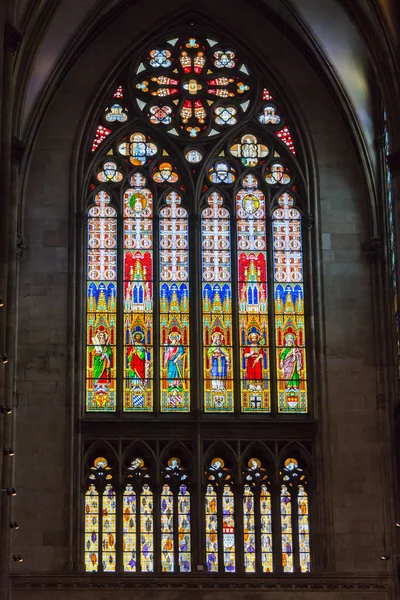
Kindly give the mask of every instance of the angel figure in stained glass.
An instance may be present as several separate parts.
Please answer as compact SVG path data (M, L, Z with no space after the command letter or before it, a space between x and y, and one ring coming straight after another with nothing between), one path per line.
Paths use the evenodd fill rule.
M210 372L212 380L212 390L225 390L223 380L227 378L230 367L230 358L228 349L223 344L224 337L222 332L216 331L212 334L211 339L212 343L208 349L208 355L211 359L210 366Z
M283 378L286 382L286 388L288 392L298 392L300 388L300 382L302 366L302 354L301 349L295 346L295 336L293 333L289 333L285 336L286 346L280 356L280 363L279 365L282 372Z
M104 395L108 394L110 382L110 374L112 351L111 349L108 335L104 327L100 327L92 338L93 346L90 348L94 355L93 366L94 389L95 395Z

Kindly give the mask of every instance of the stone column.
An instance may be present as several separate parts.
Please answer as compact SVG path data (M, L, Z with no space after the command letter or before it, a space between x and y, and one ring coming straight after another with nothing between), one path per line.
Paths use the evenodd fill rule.
M0 231L0 293L3 297L4 303L0 318L0 355L9 355L12 361L7 364L0 364L0 396L6 406L14 406L13 390L14 342L8 348L10 327L14 338L15 318L16 280L15 276L16 271L9 262L16 254L17 190L12 178L12 146L13 70L14 54L18 48L21 36L17 29L8 22L4 22L4 56L2 78L2 105L1 116L2 126L0 144L0 186L1 208ZM11 558L10 553L10 513L12 497L1 491L0 514L0 598L5 600L9 599L9 571ZM12 447L13 433L13 419L3 415L0 426L0 458L1 488L4 490L12 486L13 457L3 455L2 449Z

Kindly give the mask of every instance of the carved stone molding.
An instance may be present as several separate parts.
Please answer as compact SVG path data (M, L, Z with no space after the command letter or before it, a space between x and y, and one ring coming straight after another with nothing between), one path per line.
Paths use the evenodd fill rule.
M20 259L24 257L26 253L26 251L28 247L28 241L22 234L18 233L17 236L17 240L16 244L17 248L17 258Z
M21 32L15 27L9 23L6 22L4 25L4 47L5 51L10 52L14 54L18 48L20 44L22 36Z
M13 161L19 165L21 164L25 150L26 145L23 141L19 139L14 137L12 140L11 156Z
M362 244L362 250L366 256L368 256L371 260L375 260L381 257L383 252L383 243L381 237L374 237Z
M266 576L262 578L229 574L229 577L217 577L210 574L201 576L195 574L183 577L179 575L165 575L157 577L151 574L147 575L85 574L77 575L65 574L55 575L45 574L19 575L15 574L11 576L13 590L17 591L24 590L107 590L211 590L263 590L288 591L335 591L339 590L354 591L366 590L385 591L390 588L392 581L390 577L384 575L370 576L363 574L358 577L350 577L334 575L320 575L296 577L282 575L272 577Z

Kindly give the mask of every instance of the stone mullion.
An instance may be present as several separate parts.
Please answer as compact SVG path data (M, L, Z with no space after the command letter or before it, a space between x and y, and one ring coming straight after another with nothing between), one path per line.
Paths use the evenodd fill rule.
M217 529L218 551L218 573L225 573L224 558L223 535L223 504L222 500L223 488L223 484L221 484L216 488L217 502Z
M243 515L243 490L241 485L235 485L233 490L234 494L234 519L235 541L235 557L236 561L235 570L236 573L244 573L244 538Z

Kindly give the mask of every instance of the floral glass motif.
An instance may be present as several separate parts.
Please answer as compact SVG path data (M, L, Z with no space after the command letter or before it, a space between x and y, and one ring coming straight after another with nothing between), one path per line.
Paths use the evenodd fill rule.
M107 161L102 165L102 169L98 172L97 177L98 181L106 183L111 182L118 182L122 181L123 177L122 173L119 169L117 164L113 161Z
M135 173L130 180L130 187L124 191L124 330L125 357L124 362L124 411L152 411L153 407L152 389L153 385L153 236L152 228L153 206L152 192L146 187L147 181L141 173Z
M116 384L115 380L116 358L116 333L117 289L116 285L117 273L117 222L115 209L110 206L110 196L104 191L100 191L95 195L93 207L89 209L88 216L87 326L87 362L86 411L107 412L116 411Z
M217 160L210 168L208 172L209 179L212 183L221 184L229 184L233 183L236 179L236 172L234 168L227 162L223 160Z
M181 206L181 196L174 191L167 195L165 207L160 210L160 329L161 342L160 346L161 384L161 412L187 412L190 408L190 381L189 346L189 231L187 211Z
M126 109L119 104L115 103L108 109L106 109L105 119L111 123L123 123L127 121L128 117Z
M247 174L243 180L243 187L237 192L236 199L237 232L238 290L238 300L241 370L241 407L243 412L261 412L270 411L270 394L268 357L269 351L268 320L267 265L265 214L265 196L258 186L258 179L252 174Z
M216 125L233 125L237 123L237 109L232 106L222 107L220 106L215 108L215 117L214 117Z
M85 495L85 571L97 571L99 564L99 540L100 536L99 527L99 495L94 484L90 484Z
M279 207L273 211L273 244L274 278L276 356L278 388L278 411L288 413L292 412L303 413L307 412L306 357L305 342L303 265L302 246L301 217L300 213L294 206L294 198L288 193L284 193L279 198L278 203Z
M131 163L136 166L142 166L146 164L150 158L154 156L157 153L158 149L155 143L148 141L145 135L141 133L135 133L129 136L129 141L125 141L119 144L118 151L124 156L128 156Z
M208 208L203 209L202 216L202 288L203 322L204 376L204 412L233 412L233 377L232 354L232 292L231 257L230 220L228 211L222 206L224 198L217 192L212 192L208 198Z
M162 124L163 125L170 125L172 121L173 112L171 107L164 105L155 105L150 107L149 112L149 118L150 122L154 125Z
M99 125L96 130L95 137L92 144L92 152L94 152L98 147L111 132L109 128Z
M269 149L265 144L259 143L257 137L252 134L246 134L241 137L239 142L237 142L231 146L230 151L233 156L240 159L242 163L245 167L255 167L268 155Z
M228 102L233 99L246 100L251 89L249 71L237 58L233 50L211 49L216 44L211 40L203 40L194 37L187 39L176 39L166 42L161 49L152 49L147 57L140 62L134 83L137 96L143 108L155 98L163 98L162 108L164 112L169 108L170 121L156 120L150 108L150 122L154 124L163 123L168 126L167 131L173 135L181 134L190 138L197 138L202 136L217 135L220 127L231 126L238 122L239 116L237 108ZM217 107L213 106L218 99L219 103ZM229 69L229 76L225 73Z
M162 162L157 169L153 174L153 178L156 183L168 183L170 184L178 182L178 175L171 163L167 162Z

